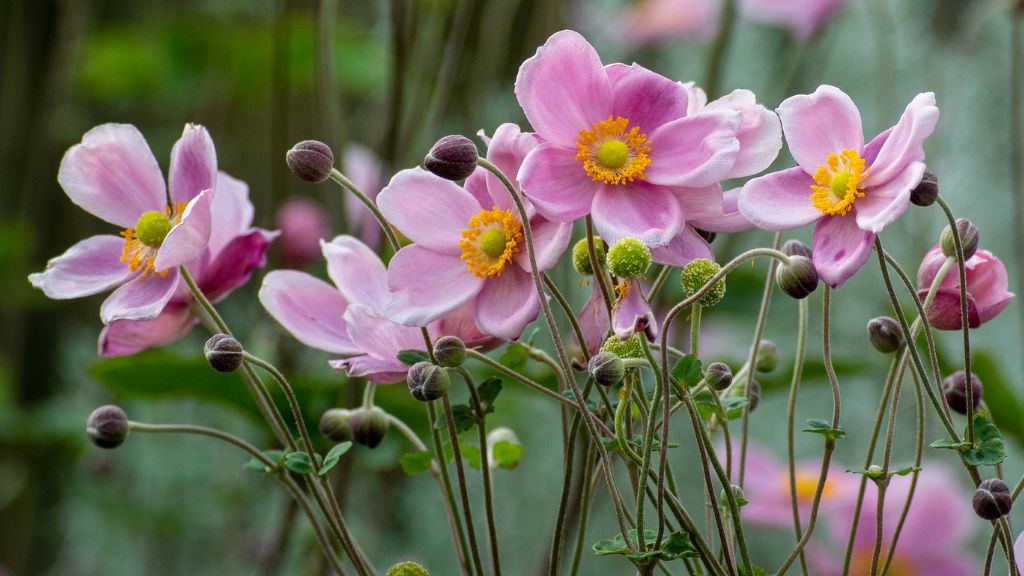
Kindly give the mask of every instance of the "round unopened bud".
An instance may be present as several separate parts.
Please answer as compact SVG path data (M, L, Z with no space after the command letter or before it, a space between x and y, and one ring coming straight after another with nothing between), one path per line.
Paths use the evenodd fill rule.
M405 561L392 566L386 571L386 576L430 576L429 572L421 565L417 563L409 561Z
M93 443L100 448L111 449L118 447L125 441L129 433L129 425L127 415L120 407L113 405L104 405L94 410L88 417L86 431Z
M704 258L698 258L688 263L683 269L681 275L681 283L684 294L687 298L695 294L716 274L721 270L721 266L714 261ZM698 299L700 306L709 307L719 304L726 292L726 283L723 277Z
M730 484L729 488L738 506L741 507L748 503L743 488L735 484ZM724 487L720 492L720 496L719 498L721 502L728 502L729 493Z
M979 241L979 232L976 226L968 220L964 218L958 218L956 221L956 228L960 238L965 260L973 256L977 249ZM940 245L943 254L950 258L956 258L956 245L954 235L948 224L940 235Z
M578 241L573 247L572 256L573 265L576 271L581 275L588 276L594 273L592 263L590 259L587 239L585 238ZM598 261L603 261L606 257L604 243L598 235L593 237L595 255Z
M614 243L608 250L606 259L608 268L612 275L621 278L635 278L644 276L652 261L650 250L637 238L623 238Z
M876 350L884 354L892 353L898 350L904 344L904 337L899 323L893 318L886 316L881 316L869 320L867 324L867 329L869 337L869 341Z
M447 391L449 384L449 377L445 369L434 365L428 362L418 362L409 369L407 376L407 382L410 392L415 399L422 401L432 401L441 398Z
M320 420L319 425L319 430L324 437L336 443L346 442L352 440L352 431L350 426L351 410L338 408L333 408L325 411Z
M388 431L390 423L386 413L377 407L361 408L352 411L349 422L352 433L352 439L357 443L374 449L382 442Z
M473 173L477 166L478 152L476 145L469 139L461 135L450 135L442 138L435 143L424 159L424 167L432 173L445 179L455 181L464 180Z
M753 413L758 406L761 395L761 385L757 380L751 379L749 386L750 386L749 397L750 402L749 407L749 412Z
M778 365L780 352L777 345L773 342L769 340L762 340L757 351L755 359L755 370L762 373L768 373L774 371Z
M882 466L875 464L871 464L866 470L867 475L868 477L877 479L882 477L883 470Z
M216 334L207 340L204 346L204 354L210 366L215 370L219 372L232 372L236 370L240 367L243 360L243 350L242 346L236 339L229 335L225 334Z
M312 183L320 183L329 178L334 165L334 157L331 148L323 142L312 140L304 140L294 145L286 154L286 163L293 174L301 180Z
M709 231L695 228L696 233L708 243L713 243L717 236L717 232Z
M616 354L612 352L601 352L591 357L588 366L589 373L597 384L608 387L616 384L624 378L626 370L622 359Z
M781 251L788 256L802 256L810 259L812 255L812 249L799 240L791 239L784 243L781 248Z
M933 173L929 171L925 171L919 184L910 192L910 201L917 206L926 207L931 205L937 200L939 193L939 189L937 176Z
M704 378L710 388L718 391L722 391L726 389L731 385L733 376L729 366L721 362L715 362L708 365L705 372Z
M615 354L624 359L629 358L642 358L644 356L639 334L635 333L625 339L621 339L617 336L613 335L608 338L602 345L600 350L603 352L610 352Z
M961 414L967 414L967 382L966 373L961 370L953 373L943 380L942 386L943 394L948 405L951 409ZM972 399L975 406L979 404L982 398L983 392L982 381L972 372L971 377Z
M466 346L462 339L455 336L443 336L434 343L433 349L433 353L438 364L444 367L453 368L461 366L466 361Z
M776 274L776 281L781 290L792 298L800 300L810 295L818 286L818 275L815 267L809 258L801 256L791 256L789 264L781 263L778 267Z
M989 479L980 483L973 497L972 503L977 516L990 521L996 520L1009 513L1012 507L1012 497L1009 487L1002 479Z

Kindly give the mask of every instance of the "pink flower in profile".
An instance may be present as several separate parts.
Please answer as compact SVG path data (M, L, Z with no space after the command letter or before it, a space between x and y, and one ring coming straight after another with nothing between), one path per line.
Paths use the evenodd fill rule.
M322 244L322 250L333 285L304 272L288 270L273 271L266 275L259 293L260 301L269 314L297 339L309 347L348 357L330 362L331 366L353 377L364 377L376 383L391 383L404 380L408 367L397 359L398 352L406 349L425 350L425 343L420 329L398 325L386 319L382 313L388 302L387 273L383 264L374 251L354 237L344 235ZM493 340L477 331L467 310L457 310L427 328L433 340L444 335L459 336L469 347L493 345Z
M58 180L70 200L88 212L123 229L121 236L99 235L85 239L48 262L46 270L29 276L30 282L52 299L67 299L88 296L116 288L100 307L100 318L106 324L119 320L146 320L156 318L177 291L179 283L178 267L201 258L212 235L211 212L217 173L217 163L213 142L204 127L188 124L172 149L169 173L170 205L161 170L145 139L133 125L105 124L94 128L66 152L60 166Z
M286 267L304 269L321 258L320 241L330 235L330 223L328 215L323 206L314 200L306 198L293 198L284 203L278 211L276 217L277 226L281 233L280 247Z
M380 160L370 149L358 144L349 144L343 149L343 173L362 191L374 202L384 185L383 176L383 167ZM379 223L367 207L352 194L345 194L345 209L348 232L360 239L375 251L380 249L383 236Z
M248 185L220 171L216 180L216 194L210 206L212 230L208 245L200 258L186 265L200 290L214 303L221 301L233 291L247 282L254 270L266 264L266 251L278 233L252 227L254 208L249 198ZM104 356L120 356L134 354L149 348L167 345L187 335L198 321L194 300L188 287L182 282L159 315L152 320L117 320L104 327L99 339L99 355Z
M641 0L626 7L614 21L616 36L621 37L631 45L646 45L679 39L686 40L706 40L717 34L722 5L722 0Z
M532 276L520 219L507 190L494 176L479 168L468 178L464 189L421 168L399 171L379 196L379 206L386 219L414 243L396 252L389 265L388 286L393 296L386 314L393 321L408 326L426 326L470 302L479 331L504 340L515 340L538 313L540 304ZM530 205L528 209L538 267L542 272L554 266L566 248L571 234L571 225L547 220ZM487 158L505 173L514 175L527 152L537 144L534 135L521 133L516 125L504 124L497 129L488 146Z
M990 252L979 249L965 263L967 289L968 327L976 328L991 320L1003 311L1015 295L1008 291L1008 276L1004 264ZM955 265L944 277L928 310L928 320L932 327L942 330L962 330L962 325L959 275ZM931 288L939 270L948 258L942 252L941 246L936 244L924 257L918 271L917 277L919 296L923 299Z
M704 110L690 114L686 87L638 65L603 65L593 47L575 31L562 31L555 34L519 70L515 90L519 103L542 142L526 158L519 173L520 184L540 214L553 221L569 222L590 213L600 236L610 243L626 237L636 237L652 248L665 247L684 230L686 220L700 213L721 214L721 193L716 184L728 176L741 149L737 135L743 115L734 109Z
M816 222L813 238L813 260L820 277L833 288L839 288L862 267L870 255L876 234L903 214L909 204L910 191L920 182L925 168L923 144L935 127L940 115L932 93L919 93L907 107L897 125L883 132L865 145L859 111L851 99L838 88L823 85L810 95L798 95L785 100L777 109L790 151L799 166L750 180L741 189L737 203L740 214L759 228L773 231L790 230Z
M812 36L824 25L837 16L848 0L740 0L739 9L742 16L747 19L788 28L798 40L807 40Z

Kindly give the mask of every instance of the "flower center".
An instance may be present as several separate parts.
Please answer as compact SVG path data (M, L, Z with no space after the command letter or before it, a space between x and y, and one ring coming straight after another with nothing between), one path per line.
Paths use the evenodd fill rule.
M174 208L168 207L165 212L155 211L147 211L140 216L134 228L123 230L121 234L125 239L121 260L128 265L130 271L143 270L143 276L157 273L154 267L154 262L158 250L171 229L181 221L181 215L188 203L175 203ZM168 271L158 273L165 277Z
M832 153L828 155L825 165L819 166L813 177L816 184L811 185L812 192L810 196L814 207L826 215L844 215L852 210L855 200L864 196L864 186L862 182L868 172L865 168L865 161L853 149L846 149L838 154Z
M577 137L577 152L576 159L582 162L585 172L595 181L601 181L613 185L619 185L631 182L635 179L643 179L644 170L651 163L648 154L650 150L646 135L640 132L640 128L635 126L629 129L629 122L626 118L609 116L607 120L594 123L590 130L582 130Z
M470 272L480 278L500 276L508 262L521 250L523 239L521 222L508 210L502 210L495 207L489 210L481 210L480 213L470 218L466 228L462 230L459 245L462 251L461 259L465 261Z

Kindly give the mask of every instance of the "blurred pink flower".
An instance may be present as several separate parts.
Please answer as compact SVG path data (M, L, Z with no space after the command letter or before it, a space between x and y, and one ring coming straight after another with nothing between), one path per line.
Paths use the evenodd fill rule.
M740 15L747 19L784 27L790 30L795 37L800 40L807 40L824 25L837 16L848 0L740 0L739 7Z
M383 167L378 157L367 147L356 144L349 144L344 148L342 172L374 202L385 183L383 179ZM360 239L372 249L376 251L380 249L383 236L379 223L366 206L353 195L346 193L344 197L348 233Z
M629 5L613 20L616 31L616 37L620 37L633 46L645 45L674 40L705 40L715 36L718 31L722 0L640 0Z
M1014 294L1008 291L1008 276L1004 264L990 252L979 249L965 263L967 290L968 326L975 329L996 317L1013 300ZM928 310L928 319L933 328L943 330L962 330L960 287L958 269L954 266L944 277ZM937 244L926 253L919 268L917 277L919 296L923 299L929 290L939 270L947 258L942 252L941 246Z
M285 202L279 209L276 216L277 226L281 233L280 245L285 266L290 268L303 269L320 260L320 241L330 235L330 224L328 214L322 205L312 199L304 198L294 198Z

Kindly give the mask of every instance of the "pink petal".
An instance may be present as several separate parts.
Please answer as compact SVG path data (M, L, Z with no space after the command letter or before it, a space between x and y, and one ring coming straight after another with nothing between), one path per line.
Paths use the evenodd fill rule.
M306 273L296 271L283 270L269 272L264 278L259 294L259 300L270 315L300 342L313 348L337 354L357 354L362 352L361 348L354 344L349 336L346 323L343 318L348 304L344 297L332 286Z
M248 233L236 237L223 248L210 263L203 267L201 274L196 277L199 286L211 301L216 302L224 298L233 291L249 281L253 271L266 266L266 253L271 243L280 233L254 229ZM218 197L223 192L219 190Z
M737 134L741 146L735 162L728 175L729 178L745 177L765 170L772 164L782 147L782 134L780 121L776 113L757 104L755 94L747 90L739 89L707 105L707 110L733 110L741 112L742 118Z
M495 131L488 145L486 158L503 172L515 186L520 168L527 154L539 145L539 140L534 133L522 133L516 124L506 123L499 126ZM484 173L490 204L498 208L512 210L515 214L516 208L507 189L497 176L481 168L476 171ZM482 202L483 207L491 207Z
M327 262L327 273L338 289L350 304L359 304L378 311L384 310L388 299L387 272L379 256L371 249L354 237L343 235L335 238L329 243L321 241L322 252Z
M121 259L124 240L120 237L109 235L97 235L78 242L61 255L50 260L45 271L31 274L28 278L32 285L42 290L50 299L66 299L82 297L104 292L129 280L134 274Z
M144 212L154 210L163 211L166 205L165 187L161 171L145 139L134 126L125 124L103 124L92 129L83 136L81 143L70 148L63 157L58 174L58 181L71 200L88 212L108 222L124 228L134 228L137 220Z
M653 262L681 267L698 258L706 258L714 261L714 254L709 244L690 226L686 226L667 246L651 249Z
M643 287L637 279L628 280L631 285L629 291L624 299L617 300L613 309L612 326L614 333L620 336L627 335L633 332L638 318L648 317L648 333L657 334L657 325L650 307L643 294Z
M401 171L393 177L387 187L382 190L378 198L378 205L385 218L414 243L439 253L458 256L461 252L458 243L461 237L461 230L465 229L470 218L478 214L482 208L473 197L453 182L443 179L418 167Z
M929 323L933 329L951 331L962 329L962 312L959 286L952 288L940 288L936 290L932 302L927 311ZM977 329L982 323L978 305L969 291L967 297L967 307L968 327ZM917 293L921 299L925 298L928 290L921 290Z
M581 130L589 129L593 123L608 118L612 108L612 93L610 83L596 51L582 36L572 30L563 30L552 35L543 46L537 49L536 54L521 65L515 84L515 93L521 107L534 130L545 140L559 146L575 148L576 138Z
M475 301L475 311L477 327L484 333L509 341L517 339L528 324L537 318L540 307L534 281L531 275L515 266L508 266L500 276L488 278Z
M463 183L463 189L475 198L480 206L489 209L494 207L494 201L491 197L488 188L487 179L488 181L487 171L481 168L477 168ZM506 192L506 197L510 198L507 202L512 203L511 199Z
M531 222L531 227L538 269L544 271L554 267L567 248L572 234L572 225L549 221L537 215ZM531 268L527 251L524 244L522 249L514 256L514 260L522 270L530 272Z
M609 333L610 324L603 296L595 281L591 280L592 289L590 296L578 315L577 320L584 338L586 347L590 354L596 353Z
M199 258L206 248L210 238L212 225L211 206L214 196L214 189L204 191L193 199L187 206L181 217L181 223L173 227L165 238L158 251L153 264L156 270L161 272L169 268L189 263Z
M620 71L614 75L612 82L613 100L612 115L628 119L630 128L638 127L642 133L650 134L663 124L686 116L688 101L685 89L678 83L636 64L629 66L618 64L613 66Z
M644 177L649 183L674 186L699 187L708 186L725 179L736 160L740 145L736 137L742 117L738 112L727 110L717 111L706 111L670 122L661 126L650 135L650 164L644 172Z
M875 234L869 231L861 230L856 223L856 219L848 215L825 217L819 221L812 235L813 261L821 280L833 288L838 289L863 266L871 255Z
M914 162L905 166L901 172L881 186L870 187L865 190L865 196L857 200L854 207L857 222L859 227L876 233L881 231L884 227L898 219L906 210L909 204L911 190L920 183L925 169L924 162Z
M104 327L99 337L98 348L99 355L105 357L124 356L136 354L150 348L163 347L180 339L187 335L199 320L192 312L188 303L171 301L157 317L151 320L134 321L130 320L118 320Z
M538 212L549 220L561 222L571 222L589 213L595 194L603 185L593 181L585 172L580 161L575 158L576 150L544 143L529 153L521 166L519 177L523 192L529 199Z
M171 200L175 202L189 202L202 191L215 188L217 180L217 159L213 141L205 127L194 124L186 124L181 136L172 149L168 177Z
M593 217L595 226L602 238L610 245L623 238L630 237L637 238L650 247L664 246L679 233L685 223L684 213L677 198L670 190L663 187L635 183L627 186L604 187L597 193L593 205Z
M740 190L737 204L739 213L751 223L761 229L772 231L788 230L804 226L821 218L823 214L812 205L811 197L813 180L802 168L798 167L768 174L748 181Z
M687 115L694 115L701 111L707 104L708 98L706 92L692 81L681 84L687 95L688 100Z
M886 183L901 176L909 165L922 162L924 157L923 142L933 133L940 114L936 106L934 93L929 92L917 95L907 107L896 126L892 129L873 162L869 165L870 169L866 182L868 186L873 187Z
M408 326L425 326L453 311L477 295L485 281L473 275L459 256L452 256L435 252L414 244L401 249L391 259L388 270L388 285L392 298L385 312L386 316L394 322Z
M723 210L723 193L720 185L716 184L698 188L673 188L672 190L678 199L687 219L691 221L700 218L720 216Z
M423 350L425 346L421 331L417 328L399 325L389 321L381 314L362 305L352 304L346 311L344 317L351 340L368 355L391 363L386 372L403 372L403 364L396 359L399 352L409 349Z
M735 188L722 193L722 213L714 217L691 219L690 224L699 229L714 232L734 233L749 230L755 226L738 211L738 203L740 188Z
M864 144L862 125L859 111L848 95L833 86L822 85L813 94L793 96L783 101L777 109L791 154L799 165L809 174L813 175L817 168L825 163L828 155L850 149L860 153Z
M942 252L940 244L935 244L923 257L917 273L917 283L918 289L926 291L930 288L936 277L939 270L948 258ZM940 286L947 287L954 287L958 285L958 281L953 280L953 275L947 273ZM971 263L969 258L966 264Z
M254 207L249 198L249 189L247 184L223 172L219 172L216 181L216 192L210 206L211 222L210 238L207 245L210 252L218 255L230 241L240 235L245 234L252 224L254 216Z
M150 320L157 317L174 294L178 286L179 278L179 273L177 269L169 269L166 276L158 275L139 276L122 285L111 294L101 305L100 316L103 323L108 324L118 320Z
M399 382L406 378L408 367L400 362L377 358L367 355L362 355L349 358L329 361L330 366L336 370L345 372L351 378L364 378L376 384L391 384Z
M436 339L441 336L450 335L456 336L463 340L467 347L473 347L485 351L498 345L501 341L481 332L476 325L474 311L474 303L470 301L437 321L430 326L432 339Z

